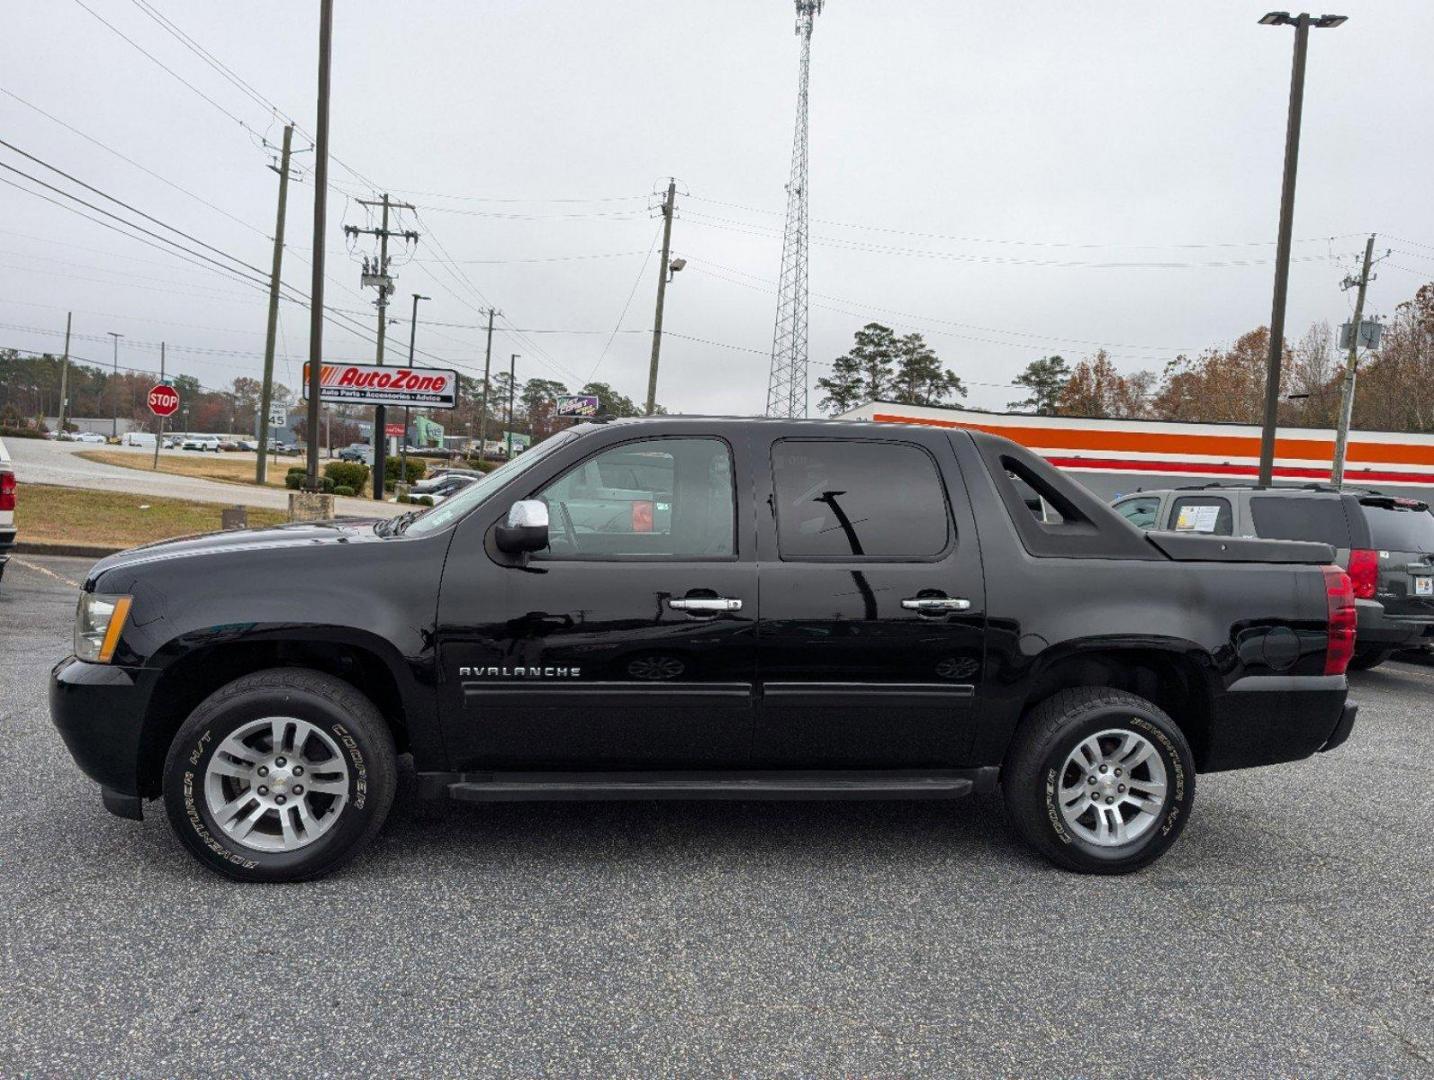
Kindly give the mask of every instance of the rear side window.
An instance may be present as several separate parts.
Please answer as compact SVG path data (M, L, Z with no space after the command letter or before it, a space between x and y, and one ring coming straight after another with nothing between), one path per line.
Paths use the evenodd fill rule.
M779 551L783 558L836 558L921 559L939 556L949 546L950 526L946 497L935 462L925 451L913 444L857 441L781 440L774 445L772 457Z
M1134 526L1144 530L1156 528L1160 501L1158 496L1129 499L1115 504L1114 508Z
M1364 503L1363 510L1371 530L1373 547L1381 550L1423 554L1434 553L1434 515L1426 508L1416 508Z
M1188 496L1175 499L1172 505L1167 528L1175 531L1227 536L1233 534L1233 513L1229 500L1223 497L1205 496Z
M1254 496L1250 500L1251 514L1256 535L1260 538L1298 540L1327 543L1333 547L1347 549L1352 547L1350 528L1341 500L1335 497L1321 498Z

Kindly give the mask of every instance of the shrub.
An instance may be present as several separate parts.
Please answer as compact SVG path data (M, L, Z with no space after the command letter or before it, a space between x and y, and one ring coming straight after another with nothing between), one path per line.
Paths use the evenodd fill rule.
M294 490L299 490L302 486L306 473L301 470L291 470L286 474L284 482L287 489Z
M424 477L427 469L427 461L410 456L407 461L407 476L401 475L402 458L392 456L386 458L385 473L386 486L396 482L403 482L411 484Z
M45 433L44 429L0 427L0 436L7 438L24 438L41 439L45 437Z
M333 487L333 494L337 496L345 496L352 497L357 493L354 488L347 485L340 484Z
M324 467L324 475L333 481L335 485L349 488L355 491L364 487L369 475L369 469L367 465L358 462L336 461L330 461Z

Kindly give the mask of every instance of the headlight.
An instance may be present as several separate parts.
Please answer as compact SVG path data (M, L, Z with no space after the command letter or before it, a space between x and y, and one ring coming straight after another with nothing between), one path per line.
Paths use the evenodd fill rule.
M81 595L77 611L73 650L80 660L103 663L110 663L131 605L131 596L107 596L86 592Z

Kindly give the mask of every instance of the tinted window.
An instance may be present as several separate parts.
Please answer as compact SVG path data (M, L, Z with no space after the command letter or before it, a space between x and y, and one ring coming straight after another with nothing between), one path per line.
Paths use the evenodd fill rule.
M1134 498L1116 504L1115 509L1136 527L1142 529L1151 529L1156 527L1160 501L1159 496Z
M949 536L949 517L945 495L935 463L926 452L910 444L843 441L782 440L774 446L773 461L779 546L783 558L819 557L920 558L936 556L946 549Z
M1171 508L1167 528L1181 532L1192 532L1213 535L1231 535L1233 531L1233 513L1228 499L1222 497L1204 496L1188 496L1175 499Z
M1372 533L1372 543L1376 549L1414 553L1434 553L1434 515L1426 508L1415 508L1365 503L1363 509Z
M734 490L730 457L725 442L707 438L658 439L615 447L577 465L536 495L549 506L550 549L542 557L551 559L605 557L731 557L734 553Z
M1326 543L1336 548L1352 547L1349 526L1341 501L1338 497L1317 498L1255 496L1250 499L1251 514L1256 535L1262 538L1300 540Z

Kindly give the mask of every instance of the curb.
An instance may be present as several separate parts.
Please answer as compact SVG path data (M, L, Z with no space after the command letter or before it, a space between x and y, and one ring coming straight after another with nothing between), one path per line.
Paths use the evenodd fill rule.
M16 543L14 553L20 554L85 557L100 559L127 549L119 547L67 544L63 543L23 542Z

